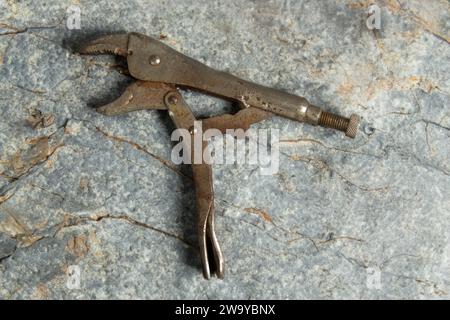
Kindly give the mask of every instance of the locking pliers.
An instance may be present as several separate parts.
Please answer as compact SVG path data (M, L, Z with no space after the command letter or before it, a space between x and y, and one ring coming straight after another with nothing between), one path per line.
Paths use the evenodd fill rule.
M78 51L83 54L97 54L110 53L126 58L129 72L137 81L129 86L121 96L113 102L96 109L101 113L107 115L115 115L137 110L150 109L167 110L176 127L186 129L193 134L192 129L196 119L177 89L181 88L194 90L237 102L241 110L233 115L226 114L201 120L203 129L215 128L225 133L226 129L248 129L250 125L275 115L298 121L331 128L345 132L346 136L354 138L358 127L359 117L355 115L346 118L324 111L308 102L305 98L250 82L224 72L213 69L176 51L158 40L139 33L127 33L101 37L86 44ZM192 167L194 183L196 191L196 201L198 222L197 227L201 260L204 277L208 279L214 271L219 278L224 277L224 259L214 231L214 197L211 165L205 163L197 164L193 163ZM202 144L202 150L208 146L205 140Z

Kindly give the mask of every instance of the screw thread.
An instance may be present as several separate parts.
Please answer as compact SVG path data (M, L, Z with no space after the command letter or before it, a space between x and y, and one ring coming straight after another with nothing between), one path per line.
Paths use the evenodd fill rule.
M320 115L318 122L319 125L321 126L330 128L345 132L346 132L350 121L350 119L337 115L327 112L323 111Z
M355 138L358 128L359 121L360 119L357 115L353 114L350 118L347 118L334 114L328 112L322 111L319 117L318 121L318 125L334 129L345 132L346 136L351 138Z

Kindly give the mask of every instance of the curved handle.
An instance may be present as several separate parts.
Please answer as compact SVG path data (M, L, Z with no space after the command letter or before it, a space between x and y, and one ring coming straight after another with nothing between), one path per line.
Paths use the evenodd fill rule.
M214 218L215 214L212 172L211 166L207 164L193 164L192 167L196 193L198 220L198 232L200 252L203 270L203 274L206 279L209 279L212 273L216 273L218 278L224 278L224 267L223 256L214 229Z
M224 278L224 263L223 256L214 229L214 195L212 173L211 165L202 162L198 164L192 163L193 176L196 193L197 219L197 226L199 246L204 278L209 279L212 273L216 274L218 278ZM194 160L194 138L195 130L193 130L196 119L178 91L173 90L167 93L164 100L170 115L176 127L185 129L190 131L191 137L191 144L185 147L191 152L191 160ZM202 140L202 155L207 146L207 142Z

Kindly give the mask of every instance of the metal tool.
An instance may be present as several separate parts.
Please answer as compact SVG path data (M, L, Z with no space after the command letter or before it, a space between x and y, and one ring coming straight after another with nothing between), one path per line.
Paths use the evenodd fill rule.
M227 114L201 120L203 129L215 128L224 133L226 129L248 129L251 124L261 121L275 114L290 119L344 131L346 136L354 138L357 132L359 117L353 114L348 118L326 112L311 104L304 98L278 90L253 83L224 72L218 71L180 53L159 41L140 33L127 33L101 37L88 43L78 51L83 54L97 54L108 53L126 57L130 75L138 80L131 84L119 98L113 102L97 109L101 113L107 115L115 115L137 110L150 109L168 110L176 127L192 130L195 118L179 92L178 88L191 89L237 102L242 110L233 115ZM211 165L204 163L192 165L198 216L198 237L204 278L209 279L213 272L221 279L224 275L224 259L214 231L214 197ZM207 147L207 142L203 142L203 149Z

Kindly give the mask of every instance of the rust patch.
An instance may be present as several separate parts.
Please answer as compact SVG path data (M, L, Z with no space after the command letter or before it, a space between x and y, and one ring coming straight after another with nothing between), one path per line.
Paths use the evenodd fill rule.
M294 161L300 161L304 159L300 156L295 154L293 156L292 154L289 158Z
M26 172L30 168L42 160L46 158L49 152L49 148L48 137L42 137L31 140L28 142L31 146L30 149L21 152L21 151L15 153L10 161L10 164L15 175L18 176Z
M375 3L373 0L359 0L355 1L352 1L346 4L351 9L356 9L354 10L362 9L366 9L371 5ZM401 10L401 6L400 5L397 1L393 0L385 0L384 4L389 10L390 11L394 13L397 12Z
M86 237L82 235L78 235L80 236L73 236L68 242L66 246L66 250L74 256L81 258L85 256L89 251L89 248Z
M415 22L417 26L423 28L423 30L450 44L450 38L448 35L440 33L444 31L440 26L441 17L433 15L427 14L427 12L418 12L407 8L402 6L397 0L384 0L383 6L391 12L395 14L401 15ZM352 1L346 5L351 9L358 10L367 9L371 5L375 3L373 0L360 0L358 1ZM438 12L439 10L443 12L448 11L448 5L442 4L436 1L433 5L435 5L434 9ZM422 15L424 16L419 16L419 13Z
M279 172L277 175L279 178L281 183L285 190L291 193L295 191L296 189L295 185L290 181L287 175L283 172Z
M352 9L356 10L366 8L372 4L372 1L370 0L364 0L362 1L356 1L348 2L347 5L350 9Z
M343 95L347 95L351 93L352 93L353 89L354 89L354 85L350 83L347 82L340 85L337 89L337 93Z
M89 233L88 237L90 245L90 252L98 259L104 259L105 257L105 255L102 250L102 245L100 240L97 236L96 232L94 231L93 231Z
M0 221L0 231L15 239L19 242L22 247L26 247L30 246L42 238L42 236L33 235L32 231L28 227L25 223L20 220L17 215L12 212L12 210L3 207L3 209L7 214L4 219Z
M64 145L63 143L54 146L50 146L49 141L49 137L43 136L44 137L32 138L26 142L29 147L24 150L20 150L13 154L10 159L6 161L9 168L9 173L4 172L1 174L12 180L18 179L21 176L25 174L36 165L40 163L49 159L49 157L53 155L56 150ZM52 162L48 162L48 166L52 166Z
M268 222L272 222L272 219L270 215L265 211L261 209L255 208L244 208L244 211L248 213L255 214L259 215L264 221Z
M420 88L428 92L439 88L430 80L416 75L412 75L408 77L398 78L390 77L377 79L366 84L360 84L352 82L343 82L336 90L337 93L342 96L347 96L355 93L355 88L359 88L366 100L371 100L381 92L396 91L408 91L416 88Z
M6 201L10 198L11 198L11 195L10 194L6 194L1 196L0 197L0 204L1 204Z
M43 113L39 110L35 109L36 110L32 110L30 115L26 120L29 126L30 126L35 129L43 128L51 126L54 123L55 119L54 115L47 113Z
M33 292L32 295L34 299L38 299L40 300L44 299L48 299L49 295L49 291L46 285L42 283L39 283Z
M85 191L89 189L89 180L86 178L81 178L79 184L80 189L84 190Z
M384 92L392 90L401 91L407 91L418 86L421 80L420 77L414 76L409 76L411 77L397 79L393 78L379 79L374 81L370 83L366 90L368 99L373 98L379 91Z

